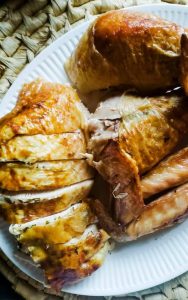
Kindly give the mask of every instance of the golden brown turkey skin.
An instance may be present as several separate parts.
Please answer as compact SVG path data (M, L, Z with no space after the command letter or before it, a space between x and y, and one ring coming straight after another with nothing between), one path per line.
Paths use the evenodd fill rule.
M142 210L137 218L133 219L127 226L121 226L121 224L117 224L109 213L104 205L98 200L94 200L93 205L94 211L98 217L101 225L109 234L112 238L119 242L126 242L131 241L143 236L153 233L157 231L181 222L187 217L188 211L188 185L187 183L162 196L156 200L147 205L143 206Z
M109 243L107 241L104 246L94 255L88 260L87 260L82 264L80 264L78 268L68 268L62 266L61 261L58 265L58 261L52 260L47 260L46 264L42 264L43 269L45 270L45 275L47 279L47 281L51 286L57 290L61 290L61 288L68 285L73 284L88 276L89 276L94 272L102 265L107 254L110 249Z
M171 226L175 223L180 222L184 220L188 213L188 183L179 187L173 191L166 194L155 201L146 206L143 211L136 220L134 220L131 224L127 226L126 230L126 241L137 239L137 238L154 232L165 227Z
M111 102L111 116L109 112L107 117L102 119L100 113L106 109L110 112L110 104L102 103L91 118L89 122L89 129L91 137L89 145L91 153L93 154L93 165L110 185L112 189L112 200L109 200L109 207L103 207L98 205L99 217L101 224L107 223L107 227L102 227L109 232L114 232L115 236L119 235L114 228L118 223L118 230L121 236L121 229L119 225L123 227L142 214L144 206L141 183L139 175L144 173L150 169L170 153L179 142L188 129L188 108L186 99L183 96L174 94L167 94L166 96L150 97L143 98L135 95L126 94L114 102ZM102 219L102 215L101 211L106 209L106 218ZM114 117L119 115L119 118ZM115 210L114 214L111 212Z
M46 135L41 134L30 136L17 136L13 138L7 142L0 145L0 162L13 161L20 161L28 163L33 163L39 161L50 161L68 159L81 159L86 151L86 144L84 134L80 131L75 132L58 134Z
M66 132L72 132L84 127L85 117L82 108L81 102L75 90L70 87L59 84L51 83L40 80L36 80L28 84L25 84L20 93L18 101L14 109L10 113L0 120L0 144L8 141L17 135L53 134L56 134Z
M87 110L82 104L76 92L72 87L60 84L52 83L41 80L36 80L24 85L19 95L17 104L11 112L0 120L0 188L9 191L46 190L59 188L92 178L92 171L87 164L82 158L86 150L85 130Z
M179 85L180 61L180 41L182 33L184 33L184 29L174 23L166 21L156 16L142 13L129 12L125 10L118 10L109 12L97 18L82 37L76 49L66 64L66 69L69 77L74 85L82 92L87 93L92 91L120 85L127 87L135 88L140 91L146 93L158 90L163 90Z
M122 120L120 124L119 137L120 148L131 155L135 160L138 166L140 174L142 174L149 170L168 154L172 151L172 150L179 142L188 130L187 126L188 124L188 109L186 97L176 94L171 93L164 96L148 97L143 98L138 96L132 96L126 95L122 99L122 103L121 110Z
M107 106L108 99L102 103L96 111L91 117L89 123L89 129L91 137L89 144L92 153L96 156L97 158L110 140L117 140L120 148L131 156L136 162L141 175L150 169L171 152L173 148L177 145L187 131L188 113L187 98L179 94L169 93L164 96L148 97L142 97L132 94L124 94ZM101 111L105 114L106 109L109 109L105 119L101 117ZM111 104L111 113L110 115L109 108Z
M185 148L170 156L168 158L161 162L142 178L141 183L142 188L143 196L145 199L150 197L151 196L161 192L169 188L180 185L188 181L188 147Z
M87 111L82 104L75 90L68 86L36 80L24 86L19 96L18 103L12 112L0 120L0 214L11 223L10 232L16 236L21 250L25 251L44 271L48 284L59 291L64 285L71 284L91 274L102 265L104 259L109 249L108 234L102 229L98 228L97 219L90 208L88 196L93 182L94 171L88 164L84 155L86 151L85 127L87 119Z
M49 247L45 247L45 243L40 245L40 244L34 246L29 250L32 256L34 261L38 263L44 263L45 258L49 257L53 260L56 261L60 260L64 267L74 268L75 269L79 267L83 263L92 257L100 248L104 246L104 243L110 238L107 234L103 229L97 230L96 225L91 225L85 230L90 232L87 233L78 238L74 238L66 243L61 243L55 244L53 243L49 244ZM45 260L45 265L47 262Z
M102 263L102 259L97 262L95 267L91 262L93 257L100 253L103 248L108 248L108 243L106 243L109 237L102 229L98 231L95 225L92 225L91 231L86 235L81 236L81 238L75 239L67 243L54 244L50 244L47 248L39 245L29 248L30 254L35 262L39 263L45 271L47 280L57 289L60 283L60 287L79 281L82 277L86 277L95 271ZM86 269L84 268L83 264L86 264Z
M76 204L65 211L58 214L20 225L16 224L10 226L10 232L15 235L23 251L30 254L33 260L42 267L45 273L47 281L54 288L60 290L64 285L72 284L93 273L96 269L100 267L110 247L109 243L107 241L109 238L108 234L102 229L98 229L97 224L97 220L91 211L87 202L88 201Z

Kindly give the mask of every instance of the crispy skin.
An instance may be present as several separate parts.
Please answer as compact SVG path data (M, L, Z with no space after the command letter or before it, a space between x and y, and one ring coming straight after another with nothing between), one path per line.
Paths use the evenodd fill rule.
M184 220L188 213L188 184L185 184L173 191L168 193L157 200L147 205L139 217L129 225L128 225L126 229L126 233L127 241L137 239L137 238L154 232L161 229L171 226L176 223Z
M90 168L85 160L63 160L65 161L44 162L27 165L22 163L0 163L0 188L10 191L35 190L45 190L58 188L76 183L93 177L93 170Z
M98 229L97 219L92 212L89 205L90 200L86 200L81 203L76 204L63 212L47 218L42 218L33 222L22 224L10 225L10 232L15 235L22 250L31 256L35 263L36 263L44 270L47 283L57 290L59 290L66 285L72 284L90 275L101 266L110 248L108 241L109 237L107 233L102 229Z
M108 114L107 119L102 117L102 109L105 116L106 107L110 113L110 104L103 103L100 106L89 122L89 129L91 137L89 145L89 149L93 156L93 160L92 164L111 186L113 194L105 208L113 221L117 224L124 226L139 216L144 206L139 175L144 173L170 153L175 146L176 146L188 129L188 106L185 98L180 95L173 94L169 94L165 96L151 97L141 97L129 94L126 94L115 101L111 101L111 110L112 114ZM107 226L105 228L109 234L114 231L114 223L110 226L110 222L108 218L104 218L103 223L108 219ZM121 232L120 239L122 239ZM115 233L117 239L117 234Z
M66 132L72 132L84 126L84 114L81 108L81 102L75 90L68 86L36 80L28 84L25 84L19 96L16 106L13 111L0 120L0 143L8 141L17 135L53 134L56 134Z
M141 182L143 195L144 198L147 198L153 195L165 190L182 184L188 181L188 147L185 148L170 156L165 160L159 163L159 164L143 177Z
M142 174L149 170L173 150L173 149L179 142L188 130L188 110L187 99L180 95L172 94L163 96L142 98L142 97L131 95L125 95L122 99L122 107L121 109L122 119L119 132L119 138L120 148L131 155L137 163L140 174Z
M107 254L110 249L109 243L107 241L104 246L94 255L87 261L81 265L76 269L72 268L63 268L61 264L58 265L58 262L54 267L54 260L43 267L45 271L45 275L47 279L47 281L51 286L57 290L61 290L61 288L68 285L73 284L79 281L84 278L89 276L98 269L102 265Z
M132 158L136 160L141 175L150 169L171 152L174 147L178 144L184 134L186 134L188 130L188 112L187 99L179 93L180 94L170 93L163 96L149 97L142 97L132 94L125 94L118 98L113 103L110 99L112 115L109 114L109 105L107 105L108 100L101 104L89 121L89 129L91 138L89 143L89 147L94 155L97 158L110 140L116 139L119 141L120 149L131 155ZM108 113L106 119L101 117L102 111L104 115L107 109ZM118 118L114 118L114 116L119 116Z
M4 200L0 201L0 214L8 223L13 224L19 224L26 223L33 220L44 217L54 214L58 213L68 208L72 205L78 202L87 197L91 189L93 182L91 179L90 181L86 181L79 183L69 187L64 188L60 196L50 199L41 199L37 198L30 201L25 202L21 201L12 202L4 195Z
M0 162L12 161L16 161L15 160L29 163L33 163L39 161L48 161L68 159L81 159L86 151L86 145L84 135L80 131L76 132L59 134L45 135L23 136L19 136L15 137L4 144L0 144Z
M56 244L52 243L47 245L43 245L29 246L28 248L34 262L44 265L48 264L48 259L61 263L64 268L70 268L77 269L83 263L92 257L100 248L104 246L104 244L109 238L106 232L102 229L98 230L95 224L87 228L85 232L91 227L91 231L85 234L78 238L73 238L70 242L64 243L58 243Z
M114 86L124 85L126 87L132 87L142 92L148 92L165 89L179 85L180 41L184 29L174 23L166 21L156 16L140 13L128 12L124 10L115 10L107 13L97 18L82 37L76 49L65 65L69 77L74 85L80 90L85 93Z
M59 214L54 215L55 219L51 221L48 217L42 219L36 220L31 224L30 223L20 224L11 225L10 232L17 235L17 239L23 246L28 247L38 246L44 247L49 244L54 244L65 243L72 239L80 236L85 231L86 227L96 221L95 217L91 211L87 202L82 202L71 207L67 210Z
M181 83L185 91L186 95L188 95L188 30L186 30L186 34L183 34L181 38Z

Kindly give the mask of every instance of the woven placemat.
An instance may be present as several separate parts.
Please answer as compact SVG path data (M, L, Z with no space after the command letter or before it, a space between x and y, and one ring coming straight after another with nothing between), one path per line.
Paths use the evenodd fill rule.
M181 0L177 1L169 0L165 1L155 0L64 0L33 0L29 1L19 0L14 0L10 1L4 1L4 5L0 5L0 99L2 98L25 65L29 63L35 56L57 38L72 28L85 20L89 19L91 15L103 13L112 9L116 9L134 5L165 2L188 5L188 0ZM46 289L40 284L28 277L18 269L8 260L4 254L0 251L0 271L11 283L16 292L20 294L24 299L31 300L56 300L64 298L67 300L74 300L78 299L83 300L89 299L89 297L84 297L62 293L56 296L52 290ZM183 300L188 299L188 273L187 273L165 284L140 292L124 296L123 299L130 300L136 300L140 299L149 300ZM96 297L96 299L103 299L103 297Z

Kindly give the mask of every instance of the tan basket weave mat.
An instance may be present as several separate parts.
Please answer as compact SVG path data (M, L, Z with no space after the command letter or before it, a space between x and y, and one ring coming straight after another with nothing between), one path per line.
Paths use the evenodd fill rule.
M25 65L31 61L37 54L51 43L57 38L75 26L88 19L92 15L100 14L109 10L121 8L134 5L165 2L183 4L188 4L188 0L169 0L165 1L157 0L66 0L34 0L28 1L20 0L4 1L5 4L0 6L0 100L8 89ZM89 298L67 294L64 293L58 296L54 296L52 291L47 289L22 273L14 266L10 262L0 251L0 270L4 275L12 284L13 288L25 299L30 300L56 300L64 298L67 300L73 300L80 299L85 300ZM133 300L183 300L188 299L188 273L169 282L145 291L125 296L120 299ZM95 298L103 299L101 296Z

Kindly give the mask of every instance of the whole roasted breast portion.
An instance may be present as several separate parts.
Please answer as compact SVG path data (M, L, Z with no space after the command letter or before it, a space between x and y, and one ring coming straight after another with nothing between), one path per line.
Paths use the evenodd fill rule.
M129 12L125 10L118 10L109 12L97 18L91 25L80 41L74 52L65 65L69 77L72 82L81 92L86 93L96 90L122 85L126 87L135 88L142 92L150 92L158 90L162 90L179 85L180 81L180 42L181 36L184 32L184 29L173 23L162 19L154 15L150 15L142 13Z
M111 198L108 207L97 201L94 208L100 219L103 227L110 233L114 233L116 240L119 233L122 234L122 229L129 223L139 217L143 211L144 205L140 175L144 174L171 152L187 132L188 128L188 108L186 98L179 93L167 93L166 95L154 97L141 97L137 95L129 94L125 94L118 99L110 99L100 105L89 121L90 141L89 146L92 157L91 163L111 186Z

